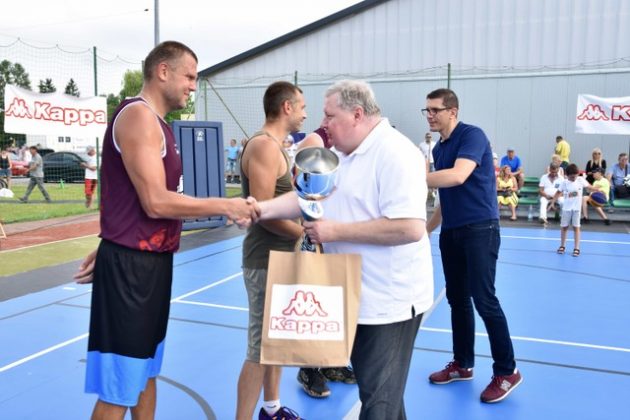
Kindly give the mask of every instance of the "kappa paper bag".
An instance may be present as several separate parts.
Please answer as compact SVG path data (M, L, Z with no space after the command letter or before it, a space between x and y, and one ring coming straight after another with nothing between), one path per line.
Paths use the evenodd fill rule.
M311 252L289 252L271 251L269 261L262 337L261 364L324 367L348 366L356 330L361 282L361 256L352 254L326 254Z

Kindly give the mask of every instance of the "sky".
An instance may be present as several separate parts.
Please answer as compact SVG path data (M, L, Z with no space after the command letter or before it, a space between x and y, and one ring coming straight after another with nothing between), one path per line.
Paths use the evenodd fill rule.
M113 59L119 57L132 62L140 63L154 45L154 20L155 0L67 0L56 2L48 0L24 0L20 1L4 1L0 13L0 45L7 45L19 38L27 43L44 47L58 45L66 49L86 50L96 46L99 56ZM199 71L204 69L287 33L359 2L355 0L211 0L159 0L159 41L176 40L184 43L195 51L199 59ZM26 69L36 73L36 69Z

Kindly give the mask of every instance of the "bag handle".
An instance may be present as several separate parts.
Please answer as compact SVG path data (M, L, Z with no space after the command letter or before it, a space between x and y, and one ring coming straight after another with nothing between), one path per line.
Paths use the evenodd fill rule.
M323 248L321 244L313 244L307 234L303 234L298 240L295 245L294 250L296 252L314 252L318 254L323 254ZM314 248L314 251L310 250Z

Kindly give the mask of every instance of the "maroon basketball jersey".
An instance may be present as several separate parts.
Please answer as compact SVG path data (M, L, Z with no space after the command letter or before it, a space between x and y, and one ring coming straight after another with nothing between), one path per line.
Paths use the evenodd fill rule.
M144 212L137 193L124 166L121 154L113 139L113 127L120 112L126 107L136 102L143 101L145 103L131 106L148 106L142 97L135 97L123 101L115 111L106 131L103 146L101 173L100 237L129 248L154 252L174 252L178 249L182 225L181 220L169 219L152 219ZM155 114L161 126L165 142L165 149L162 159L166 176L166 188L171 191L177 191L182 171L182 166L172 130L164 120Z

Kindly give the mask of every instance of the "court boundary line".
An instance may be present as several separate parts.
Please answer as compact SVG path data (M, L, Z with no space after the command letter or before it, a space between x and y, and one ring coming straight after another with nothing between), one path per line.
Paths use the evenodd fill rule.
M619 352L630 353L630 348L619 347L575 342L559 340L554 340L530 337L518 336L511 336L511 340L533 342L547 344L563 345L563 346L584 348ZM425 327L421 327L421 330L431 332L445 333L452 334L452 330L443 328ZM484 337L488 337L488 333L479 332L475 332L475 336Z
M584 366L566 364L554 362L549 362L535 359L515 358L515 361L522 363L526 363L542 365L563 368L579 370L598 373L611 374L626 376L630 376L630 372L607 369L603 369ZM414 351L424 351L434 353L452 354L451 350L438 349L425 347L420 347L414 346ZM492 354L483 354L475 353L475 358L492 359Z
M0 366L0 373L4 372L56 350L60 349L88 337L89 336L89 332L80 335L44 349L15 361L3 366ZM242 275L242 271L229 276L215 282L172 299L171 298L171 303L177 302L178 300L211 288L224 283ZM55 303L44 305L42 307L54 305Z
M530 237L526 236L506 235L501 235L501 238L518 239L535 240L550 241L554 241L559 242L559 237L550 238L544 237ZM605 244L630 245L630 241L626 242L622 241L607 241L603 240L583 239L581 237L580 242L583 243L596 243ZM567 238L567 241L572 241L572 238Z
M0 251L0 255L3 254L21 250L29 249L48 245L55 244L63 242L83 239L98 236L98 234L89 234L91 235L86 235L78 237L71 238L42 243L39 244L29 245L22 247L9 249Z

